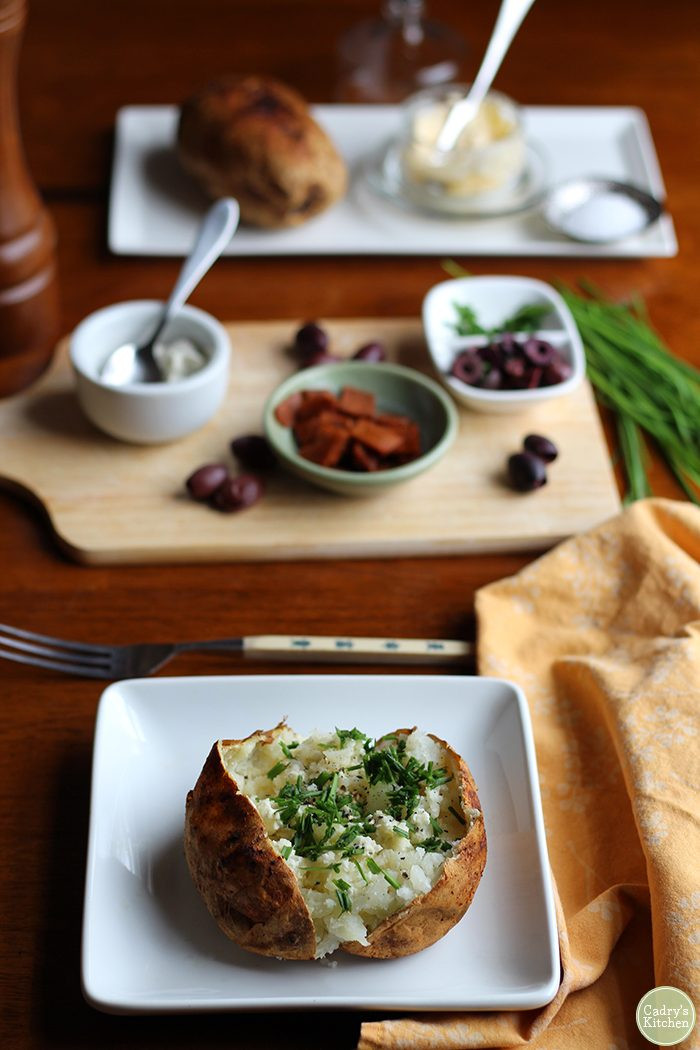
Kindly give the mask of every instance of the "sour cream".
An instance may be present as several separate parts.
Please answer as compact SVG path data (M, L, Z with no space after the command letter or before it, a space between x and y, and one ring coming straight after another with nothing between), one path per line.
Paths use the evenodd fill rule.
M207 356L193 341L184 337L165 344L157 343L154 347L153 353L165 382L176 382L199 371L207 362Z

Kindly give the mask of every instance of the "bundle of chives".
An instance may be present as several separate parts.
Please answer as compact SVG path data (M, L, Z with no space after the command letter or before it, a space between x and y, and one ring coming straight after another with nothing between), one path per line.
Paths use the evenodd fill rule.
M700 501L700 371L673 355L650 326L642 300L627 304L611 302L589 286L582 286L583 294L564 288L559 289L573 316L584 342L588 376L600 401L616 414L617 435L628 484L625 503L651 495L645 467L645 450L642 431L653 438L686 496L696 504Z

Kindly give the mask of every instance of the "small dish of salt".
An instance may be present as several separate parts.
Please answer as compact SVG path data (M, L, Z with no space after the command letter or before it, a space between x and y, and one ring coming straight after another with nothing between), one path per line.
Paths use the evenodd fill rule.
M558 184L548 194L544 204L543 214L548 224L555 230L575 240L591 243L612 243L641 233L657 220L663 211L663 204L651 195L632 185L604 178L578 178Z

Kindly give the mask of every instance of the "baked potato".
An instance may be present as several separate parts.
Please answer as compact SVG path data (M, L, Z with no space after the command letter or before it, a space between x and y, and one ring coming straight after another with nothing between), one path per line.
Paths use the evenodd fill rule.
M195 884L221 930L241 947L260 954L289 959L318 959L339 948L351 953L380 959L410 955L434 943L463 917L478 886L486 862L486 835L476 786L464 761L443 740L415 729L400 729L375 741L353 728L303 738L282 722L272 730L259 731L242 740L219 740L214 744L196 784L187 795L184 842L186 859Z
M327 134L313 118L305 101L294 89L272 78L256 76L229 76L208 85L188 98L181 107L177 135L177 152L182 165L209 197L233 196L238 200L242 221L251 225L272 228L297 226L327 208L344 194L347 186L346 165Z

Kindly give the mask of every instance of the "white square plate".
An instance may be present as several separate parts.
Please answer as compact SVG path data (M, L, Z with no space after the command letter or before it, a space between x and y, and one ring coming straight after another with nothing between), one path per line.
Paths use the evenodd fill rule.
M83 991L90 1004L105 1011L132 1013L337 1008L436 1010L533 1008L552 1000L560 981L558 942L531 730L525 696L512 684L484 677L380 676L272 676L139 679L110 684L101 697L96 725L82 953ZM415 724L448 740L466 759L478 783L488 839L488 857L484 878L464 919L433 947L405 959L377 961L335 953L336 965L272 960L241 951L218 930L191 882L181 847L185 801L216 738L245 736L256 729L274 726L284 715L298 731L356 725L372 735Z
M677 245L672 220L666 214L642 234L611 245L592 245L575 242L549 228L537 207L501 217L463 219L432 217L404 208L371 189L365 172L372 157L401 127L402 111L397 105L322 105L313 107L314 115L333 139L351 171L351 185L346 197L325 213L294 229L273 231L240 227L226 253L234 256L319 255L441 255L445 253L474 256L590 256L666 257L676 255ZM128 106L117 113L109 214L108 244L115 254L183 256L188 252L207 202L180 168L174 150L178 110L176 106ZM584 174L631 182L662 200L666 194L645 113L633 107L560 107L530 106L523 109L525 134L541 159L547 185Z

